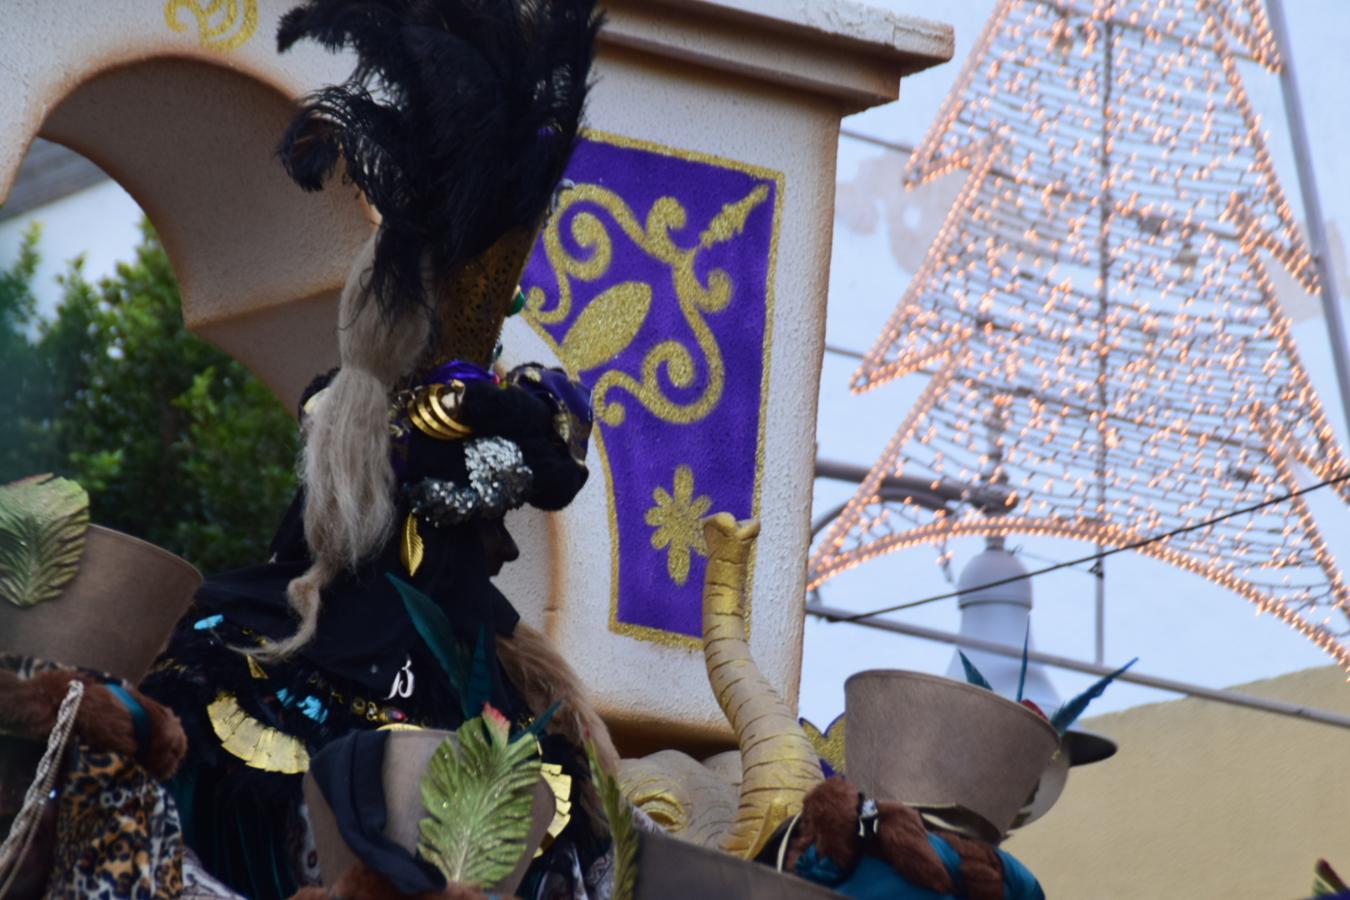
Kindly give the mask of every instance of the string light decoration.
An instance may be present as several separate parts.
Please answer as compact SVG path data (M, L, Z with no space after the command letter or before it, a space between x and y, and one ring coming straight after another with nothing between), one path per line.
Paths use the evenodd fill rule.
M811 586L884 553L961 536L1048 535L1119 546L1297 491L1302 480L1332 478L1348 466L1300 360L1265 264L1281 265L1310 293L1319 287L1314 266L1281 189L1237 68L1239 56L1276 72L1281 64L1260 0L1099 0L1095 4L1001 0L929 135L911 158L905 179L913 185L961 168L970 176L885 330L852 379L855 393L917 371L932 378L860 489L822 539L811 562ZM1301 496L1145 547L1139 551L1227 587L1311 638L1349 671L1347 587ZM1002 491L1007 506L964 504L936 512L882 490L884 478L902 475ZM1333 487L1350 504L1350 489L1342 481Z

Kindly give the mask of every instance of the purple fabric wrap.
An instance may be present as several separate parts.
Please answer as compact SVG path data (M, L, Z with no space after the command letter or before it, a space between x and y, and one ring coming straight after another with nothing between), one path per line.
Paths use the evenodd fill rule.
M448 384L453 381L468 382L482 380L497 380L494 373L476 364L460 360L452 360L439 366L430 372L424 380L423 384Z
M489 370L470 362L459 360L452 360L442 364L427 374L421 381L421 385L443 384L447 385L453 381L467 382L487 380L498 381L497 376ZM402 483L406 477L406 463L408 441L412 427L406 413L401 412L393 421L390 461L396 477Z
M563 194L558 210L532 256L522 283L528 297L527 316L551 338L570 374L592 390L617 534L616 630L658 640L701 636L701 595L707 553L698 519L723 510L743 519L756 512L764 370L780 175L593 135L580 144L566 174L578 187ZM672 341L688 355L683 364L658 361ZM606 242L611 250L609 266L583 264L603 257ZM564 286L571 288L570 309L565 309Z

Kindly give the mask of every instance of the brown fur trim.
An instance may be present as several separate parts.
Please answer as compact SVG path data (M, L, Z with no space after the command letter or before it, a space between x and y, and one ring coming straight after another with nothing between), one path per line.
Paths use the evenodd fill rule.
M449 884L443 891L421 892L411 895L401 893L381 874L364 863L358 862L339 879L330 894L318 888L307 888L293 896L291 900L363 900L487 900L489 895L480 889L456 883ZM503 900L516 900L516 898L494 894Z
M364 863L358 862L339 879L331 893L334 897L343 900L402 900L409 895L402 894L382 875Z
M850 872L857 864L861 851L861 842L858 831L859 791L843 777L835 776L817 785L804 798L802 815L793 832L785 860L785 871L792 872L800 855L813 843L818 853Z
M946 840L961 857L960 872L966 895L971 900L1002 900L1004 894L1002 864L993 845L944 830L934 830Z
M0 729L16 737L44 741L55 725L57 711L74 675L69 672L44 672L30 679L21 679L16 672L0 669Z
M122 702L97 680L68 670L43 671L26 680L13 672L0 670L0 729L16 736L35 741L45 741L55 724L57 713L73 679L78 678L87 686L75 720L75 732L83 743L96 750L113 752L137 758L153 776L161 780L172 777L186 752L187 741L179 721L171 711L132 688L130 692L146 710L151 724L151 741L148 747L138 748L132 717Z
M150 720L152 738L149 747L142 749L137 758L155 778L167 781L175 775L188 750L188 741L179 719L171 709L132 689L132 693L146 709Z
M518 622L511 637L497 638L498 657L509 679L523 695L529 707L537 716L556 702L560 704L547 728L548 732L561 734L579 748L588 742L593 745L601 767L610 774L617 774L620 759L606 725L595 709L583 684L549 637L523 622ZM603 808L593 786L588 779L580 784L579 796L583 806L596 826L604 822Z
M915 885L945 895L954 894L955 888L951 876L928 838L928 831L919 813L904 804L893 802L878 802L879 819L877 848L882 858L902 876Z

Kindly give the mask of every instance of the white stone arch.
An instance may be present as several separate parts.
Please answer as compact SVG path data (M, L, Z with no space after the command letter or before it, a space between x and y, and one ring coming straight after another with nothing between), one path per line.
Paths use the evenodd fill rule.
M333 309L352 255L372 229L371 215L353 190L332 189L307 195L290 182L272 153L299 96L314 85L341 78L350 61L300 49L292 57L278 57L269 37L284 4L264 3L262 18L235 23L236 49L223 50L194 27L181 33L170 26L165 5L114 1L98 5L98 17L90 16L90 4L63 0L34 0L9 13L0 42L0 73L11 87L0 100L0 199L7 195L30 143L38 136L69 147L100 166L134 198L158 229L180 284L185 324L251 368L291 408L308 379L335 361ZM238 10L257 10L249 0Z

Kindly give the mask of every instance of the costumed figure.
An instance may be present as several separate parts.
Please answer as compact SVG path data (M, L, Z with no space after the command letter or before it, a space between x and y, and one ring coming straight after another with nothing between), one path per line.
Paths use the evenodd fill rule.
M300 402L305 444L302 487L275 538L268 563L208 579L145 688L177 711L188 732L191 752L175 784L188 841L211 871L251 898L284 897L320 879L300 784L314 754L345 734L390 726L455 729L491 704L519 731L550 711L541 742L562 810L520 889L521 897L584 896L603 875L608 842L582 746L590 740L605 769L618 764L612 745L575 675L546 637L525 624L490 579L519 553L502 520L516 506L562 509L586 482L585 456L591 421L588 394L559 371L528 365L503 374L493 370L503 318L520 307L518 280L576 141L599 21L593 0L308 0L283 17L278 36L281 51L304 38L355 51L359 61L351 78L307 97L278 151L291 177L306 190L320 190L338 166L381 215L380 227L353 265L338 308L339 369L311 385Z
M986 677L961 653L968 684L917 672L875 670L858 673L846 682L846 711L823 733L811 726L807 733L822 754L823 767L835 775L806 795L801 815L779 831L759 860L852 897L906 900L1041 900L1045 896L1037 880L1019 861L998 847L1007 834L1046 813L1063 790L1070 744L1065 735L1089 705L1135 661L1102 678L1048 715L1029 699L1009 700L996 694ZM1028 661L1024 652L1019 699Z
M802 814L771 841L761 860L850 897L907 900L1043 900L1043 891L1028 869L998 846L1034 793L1041 776L1060 746L1059 735L1046 718L989 690L922 673L878 670L857 673L846 681L845 776L831 777L806 796Z
M77 483L40 476L0 487L0 836L0 895L11 900L139 897L169 900L183 896L227 896L194 866L184 847L178 814L163 781L176 771L187 747L183 729L173 713L135 688L163 646L202 578L186 561L136 538L88 524L89 497Z

